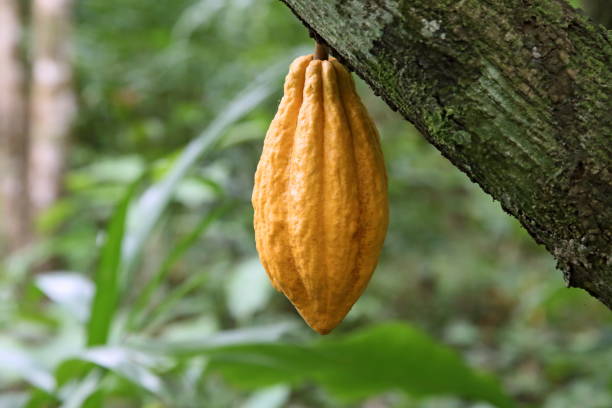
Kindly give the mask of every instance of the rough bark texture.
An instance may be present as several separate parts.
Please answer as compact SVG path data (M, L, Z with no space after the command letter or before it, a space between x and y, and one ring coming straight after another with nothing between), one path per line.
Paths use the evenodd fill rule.
M611 37L604 27L592 24L561 0L440 0L283 0L319 40L328 44L334 55L360 75L388 104L416 126L431 143L521 222L538 243L543 244L556 259L568 285L583 288L612 309L612 157L610 99L612 52Z
M18 2L14 0L0 0L0 226L8 251L19 249L29 243L31 236L28 192L27 187L27 149L25 79L23 63L21 59L21 43L22 27L19 17Z
M33 43L34 47L31 101L31 143L30 166L30 191L32 203L35 213L39 213L52 205L59 195L68 137L76 114L76 104L72 86L71 19L72 0L35 0L32 8L34 33Z

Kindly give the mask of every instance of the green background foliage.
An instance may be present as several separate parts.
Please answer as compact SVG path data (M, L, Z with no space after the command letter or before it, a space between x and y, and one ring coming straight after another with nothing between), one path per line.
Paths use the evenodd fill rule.
M519 224L435 151L412 127L358 82L358 89L380 130L389 176L391 222L380 264L366 292L334 334L321 338L308 329L284 297L272 289L256 256L250 200L254 173L265 132L281 96L282 79L292 58L313 49L306 31L280 2L271 0L179 0L171 2L140 0L87 0L75 4L79 116L72 140L63 198L36 222L43 239L34 247L2 261L0 269L0 407L390 407L449 408L499 406L604 408L612 406L612 317L607 309L583 292L566 288L549 254L535 244Z

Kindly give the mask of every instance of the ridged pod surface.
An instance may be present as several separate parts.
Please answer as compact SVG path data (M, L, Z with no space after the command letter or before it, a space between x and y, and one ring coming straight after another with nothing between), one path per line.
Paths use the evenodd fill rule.
M350 73L336 59L318 60L309 55L298 58L292 63L284 85L284 95L266 135L262 154L257 168L252 198L256 244L263 265L274 287L286 295L307 323L320 334L327 334L340 323L364 290L376 266L386 233L388 221L387 180L379 138L375 127L356 92Z

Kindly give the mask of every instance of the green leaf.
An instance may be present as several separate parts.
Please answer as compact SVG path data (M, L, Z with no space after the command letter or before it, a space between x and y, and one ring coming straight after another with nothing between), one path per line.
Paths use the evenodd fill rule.
M211 149L222 136L227 128L253 109L273 92L276 88L277 79L287 67L279 63L271 67L261 75L248 87L234 98L206 129L186 146L176 161L163 179L146 190L130 212L130 218L127 243L123 251L123 257L126 268L130 270L150 233L168 204L179 183L191 168L201 157L204 153Z
M202 183L200 179L193 177L186 177L177 186L174 197L177 202L188 208L196 209L213 202L219 197L219 193L208 185L209 184Z
M142 325L149 333L159 329L172 318L172 312L174 307L190 292L203 285L208 278L208 270L203 270L189 277L174 288L165 295L163 300L150 311L142 320Z
M24 408L44 408L56 405L54 405L57 400L53 395L41 389L34 389L30 394L29 398L26 403L21 406Z
M53 205L38 216L36 220L36 229L43 235L51 232L58 227L75 212L76 204L76 200L67 198L57 200Z
M75 360L71 354L70 356L57 365L54 373L56 381L58 387L63 387L71 381L84 378L92 369L94 367L92 364L79 360Z
M73 171L72 176L78 174L91 181L92 184L107 182L123 184L129 184L141 177L144 171L144 166L142 158L134 155L124 156L114 155L111 157L100 158L93 163Z
M106 344L110 330L119 301L121 290L121 282L120 275L122 270L121 257L121 249L123 243L127 210L139 183L135 182L131 185L114 212L108 227L102 252L95 278L95 292L89 320L87 326L87 346Z
M94 290L92 283L89 279L78 273L70 272L54 272L38 275L36 278L36 285L45 295L55 302L63 307L81 322L85 322L87 320L92 297Z
M241 263L229 280L227 288L228 307L232 316L241 322L246 320L252 316L255 312L263 308L267 303L269 298L272 293L272 287L264 270L261 264L257 258L253 258Z
M4 391L0 396L0 407L23 407L27 405L28 399L28 395L24 392L18 392Z
M0 359L3 369L0 373L0 380L5 381L12 379L24 379L34 386L45 392L51 392L55 386L55 381L52 375L30 354L25 351L8 347L3 347L0 351Z
M180 260L184 253L196 243L198 239L208 228L211 224L229 211L234 206L231 204L225 204L217 207L207 213L198 223L189 234L182 239L171 251L153 277L148 281L131 310L128 319L128 328L141 327L137 325L141 322L145 307L149 304L151 297L160 286L176 262Z
M251 120L242 122L233 126L228 130L227 135L220 143L220 148L227 148L242 143L254 140L259 140L264 138L269 122L268 118L258 118Z
M63 402L60 408L79 408L83 407L85 401L93 394L94 394L99 387L103 374L100 369L98 369L91 371L81 380L71 382L63 386L60 392Z
M392 390L401 390L415 397L450 395L489 402L503 408L514 406L513 402L507 397L494 379L471 368L451 349L437 343L425 334L405 324L387 324L344 337L331 337L308 344L277 343L273 344L245 344L216 348L204 352L210 356L209 370L220 372L229 382L248 388L257 388L280 384L296 384L313 381L327 389L330 393L344 400L354 401Z
M135 349L179 356L193 356L211 352L220 347L253 343L262 344L276 341L295 327L294 322L282 322L276 324L231 330L223 331L211 335L184 341L165 342L150 340L145 342L136 340L130 342L130 347Z
M166 392L160 378L151 371L151 369L163 363L157 356L153 356L137 350L118 346L116 347L97 347L85 350L75 357L80 360L89 362L109 370L148 391L159 396L165 396Z
M273 386L253 393L241 406L241 408L280 408L285 406L290 394L290 388L283 386Z

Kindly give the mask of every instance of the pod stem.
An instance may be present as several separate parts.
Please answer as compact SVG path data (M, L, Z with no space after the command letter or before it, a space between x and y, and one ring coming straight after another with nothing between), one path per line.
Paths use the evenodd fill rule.
M325 44L317 42L315 51L314 55L314 59L321 60L327 60L329 55L328 47Z

